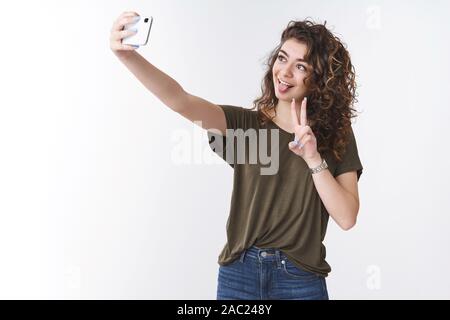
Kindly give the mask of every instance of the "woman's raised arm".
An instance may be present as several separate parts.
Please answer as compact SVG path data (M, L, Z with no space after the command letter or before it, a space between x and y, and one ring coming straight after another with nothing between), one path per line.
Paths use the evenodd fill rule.
M201 127L205 129L216 129L225 134L226 126L225 116L223 110L217 105L188 93L182 88L180 84L168 75L160 70L135 51L135 47L122 44L123 38L133 34L130 30L125 31L123 26L133 23L138 15L136 12L123 12L114 23L111 30L110 43L110 47L113 52L126 67L135 75L138 80L164 104L187 119L201 122Z

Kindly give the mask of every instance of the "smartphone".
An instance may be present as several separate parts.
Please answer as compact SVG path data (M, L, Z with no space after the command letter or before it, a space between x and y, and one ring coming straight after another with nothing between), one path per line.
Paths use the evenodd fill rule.
M138 22L126 25L123 30L133 29L137 29L137 33L133 35L126 37L122 39L122 44L128 45L143 46L147 44L151 29L153 21L153 17L142 16Z

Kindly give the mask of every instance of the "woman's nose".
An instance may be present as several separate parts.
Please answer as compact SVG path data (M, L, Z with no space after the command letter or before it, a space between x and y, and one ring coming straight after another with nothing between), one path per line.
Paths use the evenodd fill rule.
M282 78L286 80L291 80L292 78L292 74L288 73L281 73Z
M292 73L289 68L285 68L287 69L283 69L281 72L281 75L286 78L292 78Z

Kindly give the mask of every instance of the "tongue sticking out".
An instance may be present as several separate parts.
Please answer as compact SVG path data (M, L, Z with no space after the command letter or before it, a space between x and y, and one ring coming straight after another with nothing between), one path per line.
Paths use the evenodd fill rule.
M282 83L279 83L278 86L280 92L283 93L287 92L291 87L292 86L288 86Z

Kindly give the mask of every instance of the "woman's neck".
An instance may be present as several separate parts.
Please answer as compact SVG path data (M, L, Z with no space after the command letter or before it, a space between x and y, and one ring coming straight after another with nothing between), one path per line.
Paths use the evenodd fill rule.
M291 104L285 101L278 101L278 103L276 107L276 115L274 109L271 109L267 111L268 115L277 126L288 132L293 133L294 131L294 125L292 120L291 109ZM298 115L299 113L299 108L296 102L296 106L298 109Z

